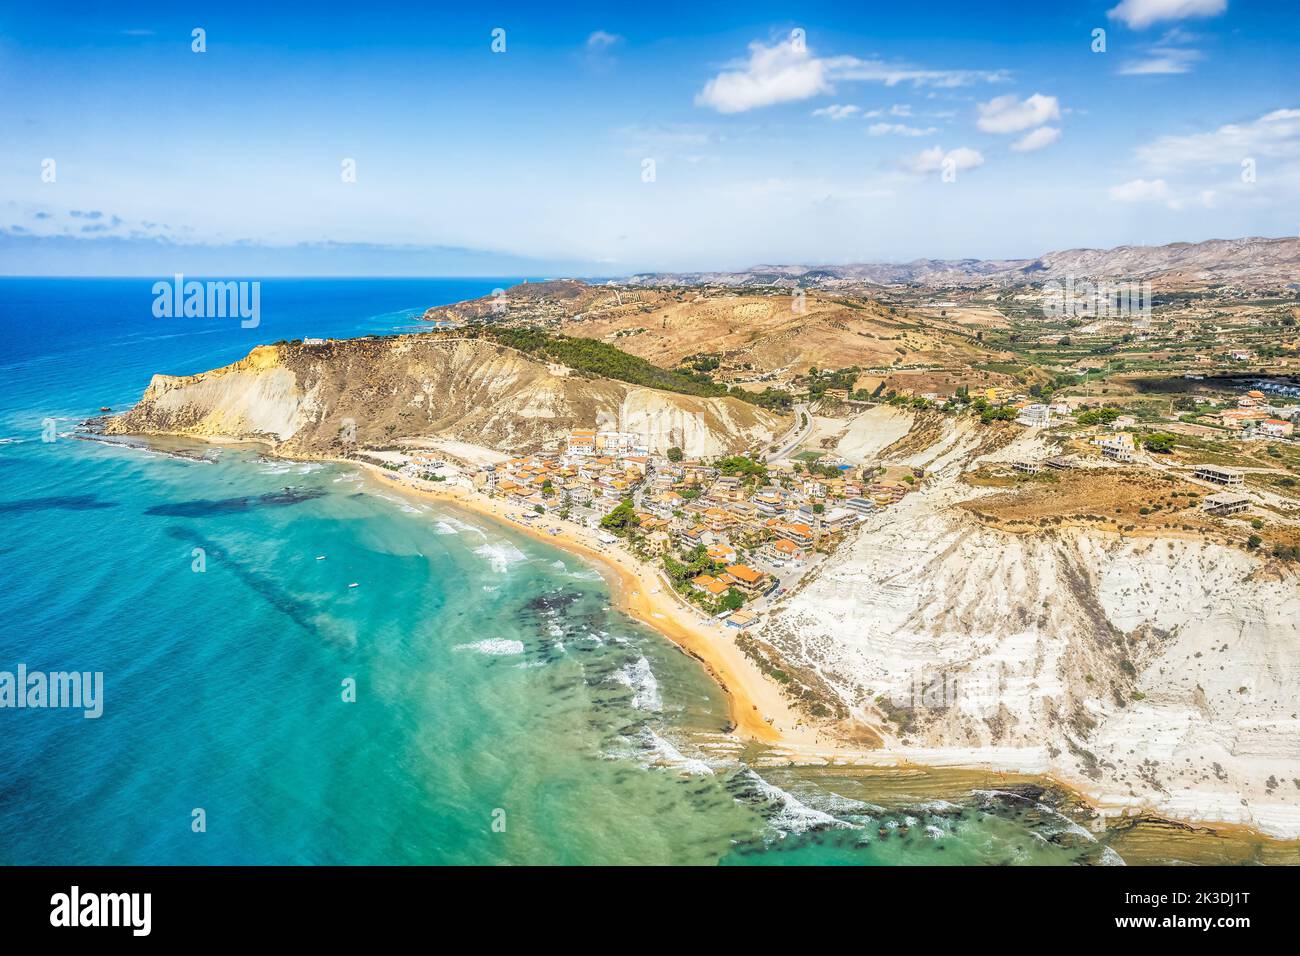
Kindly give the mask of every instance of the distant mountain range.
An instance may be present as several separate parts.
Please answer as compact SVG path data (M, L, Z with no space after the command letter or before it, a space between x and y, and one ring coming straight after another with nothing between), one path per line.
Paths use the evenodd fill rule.
M841 265L761 265L739 272L651 273L629 277L628 284L651 285L667 284L745 286L782 285L830 289L869 285L915 285L931 287L960 287L1013 286L1073 276L1077 279L1149 280L1161 287L1234 286L1251 289L1300 287L1300 239L1253 237L1155 246L1122 246L1111 249L1075 249L1051 252L1032 259L998 260L917 260L906 263L860 263Z

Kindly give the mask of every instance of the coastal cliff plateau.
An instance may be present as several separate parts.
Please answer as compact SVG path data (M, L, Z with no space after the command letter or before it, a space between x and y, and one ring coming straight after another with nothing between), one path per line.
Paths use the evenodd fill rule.
M592 426L642 433L655 453L679 446L688 455L723 455L764 443L789 428L788 419L731 397L697 397L586 375L486 340L429 335L405 335L256 346L246 358L225 367L189 376L155 375L136 407L106 423L108 434L176 434L215 439L266 441L283 453L331 454L343 452L346 442L375 446L411 437L434 437L463 441L514 454L560 447L568 430Z
M888 749L918 763L1019 763L1024 769L1055 774L1111 806L1155 811L1168 817L1245 823L1280 837L1300 833L1300 594L1294 569L1211 537L1153 529L1129 535L1070 521L1017 533L986 526L971 510L972 501L993 500L995 490L969 486L960 476L992 461L1014 461L1039 440L1027 432L1000 447L959 422L918 451L898 442L908 461L931 469L924 488L871 517L800 589L772 611L757 638L815 675L857 719L880 729Z

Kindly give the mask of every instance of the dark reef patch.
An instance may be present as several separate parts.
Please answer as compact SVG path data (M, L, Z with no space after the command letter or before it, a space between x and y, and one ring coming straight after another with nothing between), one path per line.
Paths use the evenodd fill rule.
M260 495L221 499L201 499L156 505L146 509L144 513L153 516L182 517L194 518L250 510L257 508L289 506L323 497L328 493L321 489L296 489L287 487L281 491Z

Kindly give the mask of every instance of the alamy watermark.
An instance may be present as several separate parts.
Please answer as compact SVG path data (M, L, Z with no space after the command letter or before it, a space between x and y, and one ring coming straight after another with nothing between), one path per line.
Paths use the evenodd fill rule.
M241 328L256 328L260 323L260 281L207 281L185 280L183 274L177 273L170 282L163 279L153 284L152 291L154 296L153 315L157 318L185 317L200 318L214 318L239 317Z
M1042 311L1048 319L1126 319L1150 320L1152 301L1151 283L1147 281L1094 282L1089 280L1076 281L1074 275L1067 275L1063 283L1052 280L1043 284Z
M50 926L58 928L116 928L129 928L136 937L149 936L151 931L151 893L130 892L110 893L83 892L78 885L73 885L67 893L56 893L51 898Z
M917 666L904 674L891 687L888 696L891 705L898 710L924 711L942 711L955 710L973 717L988 718L996 715L1003 702L1006 676L999 662L992 662L983 666L967 669L949 669Z
M20 663L15 672L0 671L0 709L44 709L48 708L81 709L85 719L97 719L103 714L103 672L53 672L29 671L24 663Z

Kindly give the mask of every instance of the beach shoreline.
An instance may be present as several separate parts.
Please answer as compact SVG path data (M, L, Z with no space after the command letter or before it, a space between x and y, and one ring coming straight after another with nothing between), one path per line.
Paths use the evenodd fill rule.
M1300 841L1300 819L1286 806L1245 808L1217 793L1183 793L1160 805L1096 787L1091 781L1066 777L1053 768L1046 748L905 747L892 740L878 728L869 728L887 739L884 747L866 748L845 739L834 727L797 712L776 683L761 672L736 644L733 630L684 604L655 569L636 560L617 545L604 545L593 530L548 515L526 520L520 508L460 486L441 487L436 483L397 475L375 464L354 459L330 458L335 463L356 466L394 490L459 508L503 524L523 534L585 559L610 583L613 606L652 629L697 660L724 692L735 734L764 748L755 764L908 769L966 769L1043 778L1072 791L1105 818L1150 817L1227 834L1235 831L1254 832L1279 841Z
M1062 774L1051 762L1046 748L906 747L876 727L886 744L877 748L863 748L829 725L796 711L776 683L761 672L736 644L733 631L683 602L656 571L615 546L602 544L593 530L550 516L523 520L520 508L463 487L406 478L371 462L328 455L280 454L267 442L215 438L178 433L168 437L220 445L259 447L270 457L353 466L393 490L476 514L584 559L610 584L612 604L696 659L725 694L734 734L763 748L754 761L756 766L793 766L918 770L970 770L1041 778L1072 792L1105 818L1147 818L1228 835L1237 832L1258 834L1283 843L1300 843L1300 815L1286 805L1244 806L1230 794L1201 791L1178 792L1165 801L1154 802L1099 787L1093 781Z
M836 742L823 730L811 726L805 716L799 714L738 647L726 626L683 604L657 572L614 546L603 544L592 530L552 517L526 520L518 507L459 486L440 487L435 483L396 475L373 463L339 458L336 463L355 465L390 488L462 509L502 523L523 534L585 559L611 586L612 604L631 617L653 629L700 663L726 695L731 722L741 738L771 745L835 749Z

